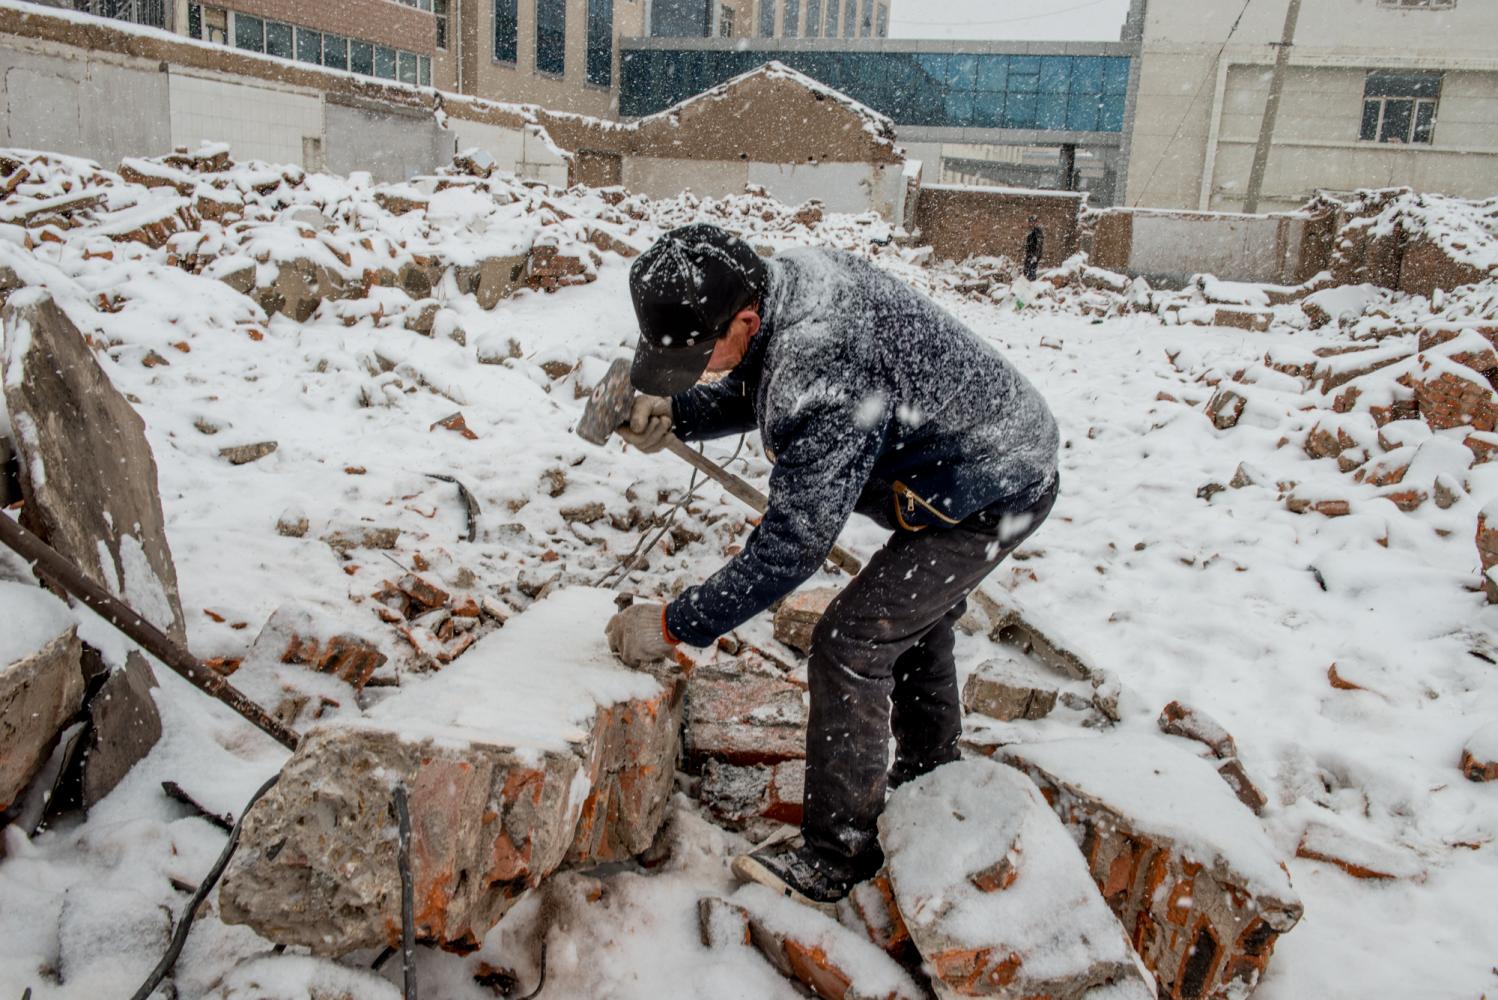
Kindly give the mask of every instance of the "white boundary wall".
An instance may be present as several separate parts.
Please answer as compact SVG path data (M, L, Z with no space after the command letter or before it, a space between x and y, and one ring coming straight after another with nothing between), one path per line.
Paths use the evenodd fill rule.
M875 212L888 220L899 221L903 207L905 184L902 165L849 163L787 164L624 156L621 182L627 190L654 198L672 198L689 189L699 197L721 198L744 193L746 185L762 186L774 197L792 207L817 198L828 211L844 213Z

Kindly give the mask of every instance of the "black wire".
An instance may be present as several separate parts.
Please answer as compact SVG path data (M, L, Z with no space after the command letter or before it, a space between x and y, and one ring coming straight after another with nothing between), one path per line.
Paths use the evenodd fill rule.
M1160 167L1179 137L1188 117L1194 109L1208 80L1217 72L1218 66L1228 44L1240 25L1248 7L1252 0L1244 0L1244 3L1219 49L1216 57L1208 67L1176 128L1175 132L1165 146L1140 191L1140 195L1135 201L1133 207L1137 207L1153 181Z
M398 865L401 883L402 935L401 953L404 1000L418 1000L417 989L417 979L414 969L414 905L413 884L410 862L411 828L406 789L403 784L397 783L394 789L394 802L398 823Z
M173 968L184 947L190 930L199 909L223 873L237 846L243 822L251 807L273 787L281 776L277 773L265 782L249 800L229 833L228 841L215 863L188 903L185 911L179 920L168 949L146 980L133 995L131 1000L147 1000Z

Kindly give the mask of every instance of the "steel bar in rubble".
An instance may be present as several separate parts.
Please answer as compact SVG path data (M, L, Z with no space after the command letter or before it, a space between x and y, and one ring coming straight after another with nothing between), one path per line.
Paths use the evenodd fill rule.
M414 899L413 880L410 864L411 828L406 787L398 782L393 791L398 830L398 864L401 886L402 937L401 942L403 992L404 1000L418 1000L417 981L414 966Z
M0 541L36 567L40 574L94 610L142 648L203 692L225 704L257 728L289 749L296 750L299 735L282 724L213 670L201 664L184 648L120 600L85 575L68 560L40 539L7 516L0 514Z

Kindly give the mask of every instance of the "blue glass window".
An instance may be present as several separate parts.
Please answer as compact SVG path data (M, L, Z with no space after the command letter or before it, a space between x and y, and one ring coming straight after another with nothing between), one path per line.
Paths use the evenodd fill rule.
M972 125L974 96L972 92L960 91L951 91L946 98L946 114L949 124L954 127L966 127Z
M800 0L785 0L784 9L784 21L783 34L787 37L797 37L800 33L799 29L800 9Z
M607 87L612 84L613 44L613 0L588 0L587 21L587 61L586 66L587 82Z
M1071 94L1083 93L1097 95L1103 92L1104 61L1099 58L1075 58L1072 62L1070 89Z
M946 82L949 87L960 90L972 90L976 86L977 76L977 57L972 55L955 55L948 57L946 78Z
M1066 118L1065 127L1074 131L1097 131L1101 98L1096 95L1084 93L1073 93L1070 98Z
M978 64L977 90L992 93L1002 93L1007 89L1008 69L1008 58L1004 56L990 56L981 57Z
M1032 129L1036 127L1037 117L1037 98L1035 94L1016 93L1011 90L1006 101L1005 127L1014 128Z
M1039 92L1045 94L1065 94L1068 90L1071 68L1071 59L1067 57L1045 57L1042 59L1039 83Z
M1126 93L1127 89L1130 67L1129 59L1119 58L1105 59L1104 76L1104 93L1111 95L1121 95Z
M1107 95L1103 99L1099 117L1098 130L1116 132L1122 130L1124 120L1126 99L1124 95Z
M536 69L540 72L562 76L565 72L566 0L536 0L535 9L536 26L535 33L536 57Z
M496 61L513 63L517 61L518 49L518 0L494 0L494 57Z
M775 37L776 8L776 0L760 0L759 7L759 36L765 38Z
M1038 95L1037 110L1037 127L1043 129L1062 129L1066 127L1068 99L1066 94L1043 93Z
M806 0L806 29L805 33L807 37L818 37L821 33L823 12L822 0Z

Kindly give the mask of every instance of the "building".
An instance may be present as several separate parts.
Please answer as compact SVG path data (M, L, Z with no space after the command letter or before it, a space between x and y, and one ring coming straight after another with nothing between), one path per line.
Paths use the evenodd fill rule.
M1489 0L1314 0L1301 8L1259 206L1264 211L1302 205L1316 189L1340 190L1397 185L1470 197L1498 195L1498 5ZM1126 202L1131 205L1228 211L1241 210L1289 0L1252 0L1234 31L1237 4L1179 0L1150 0L1144 22L1137 112L1133 122Z

